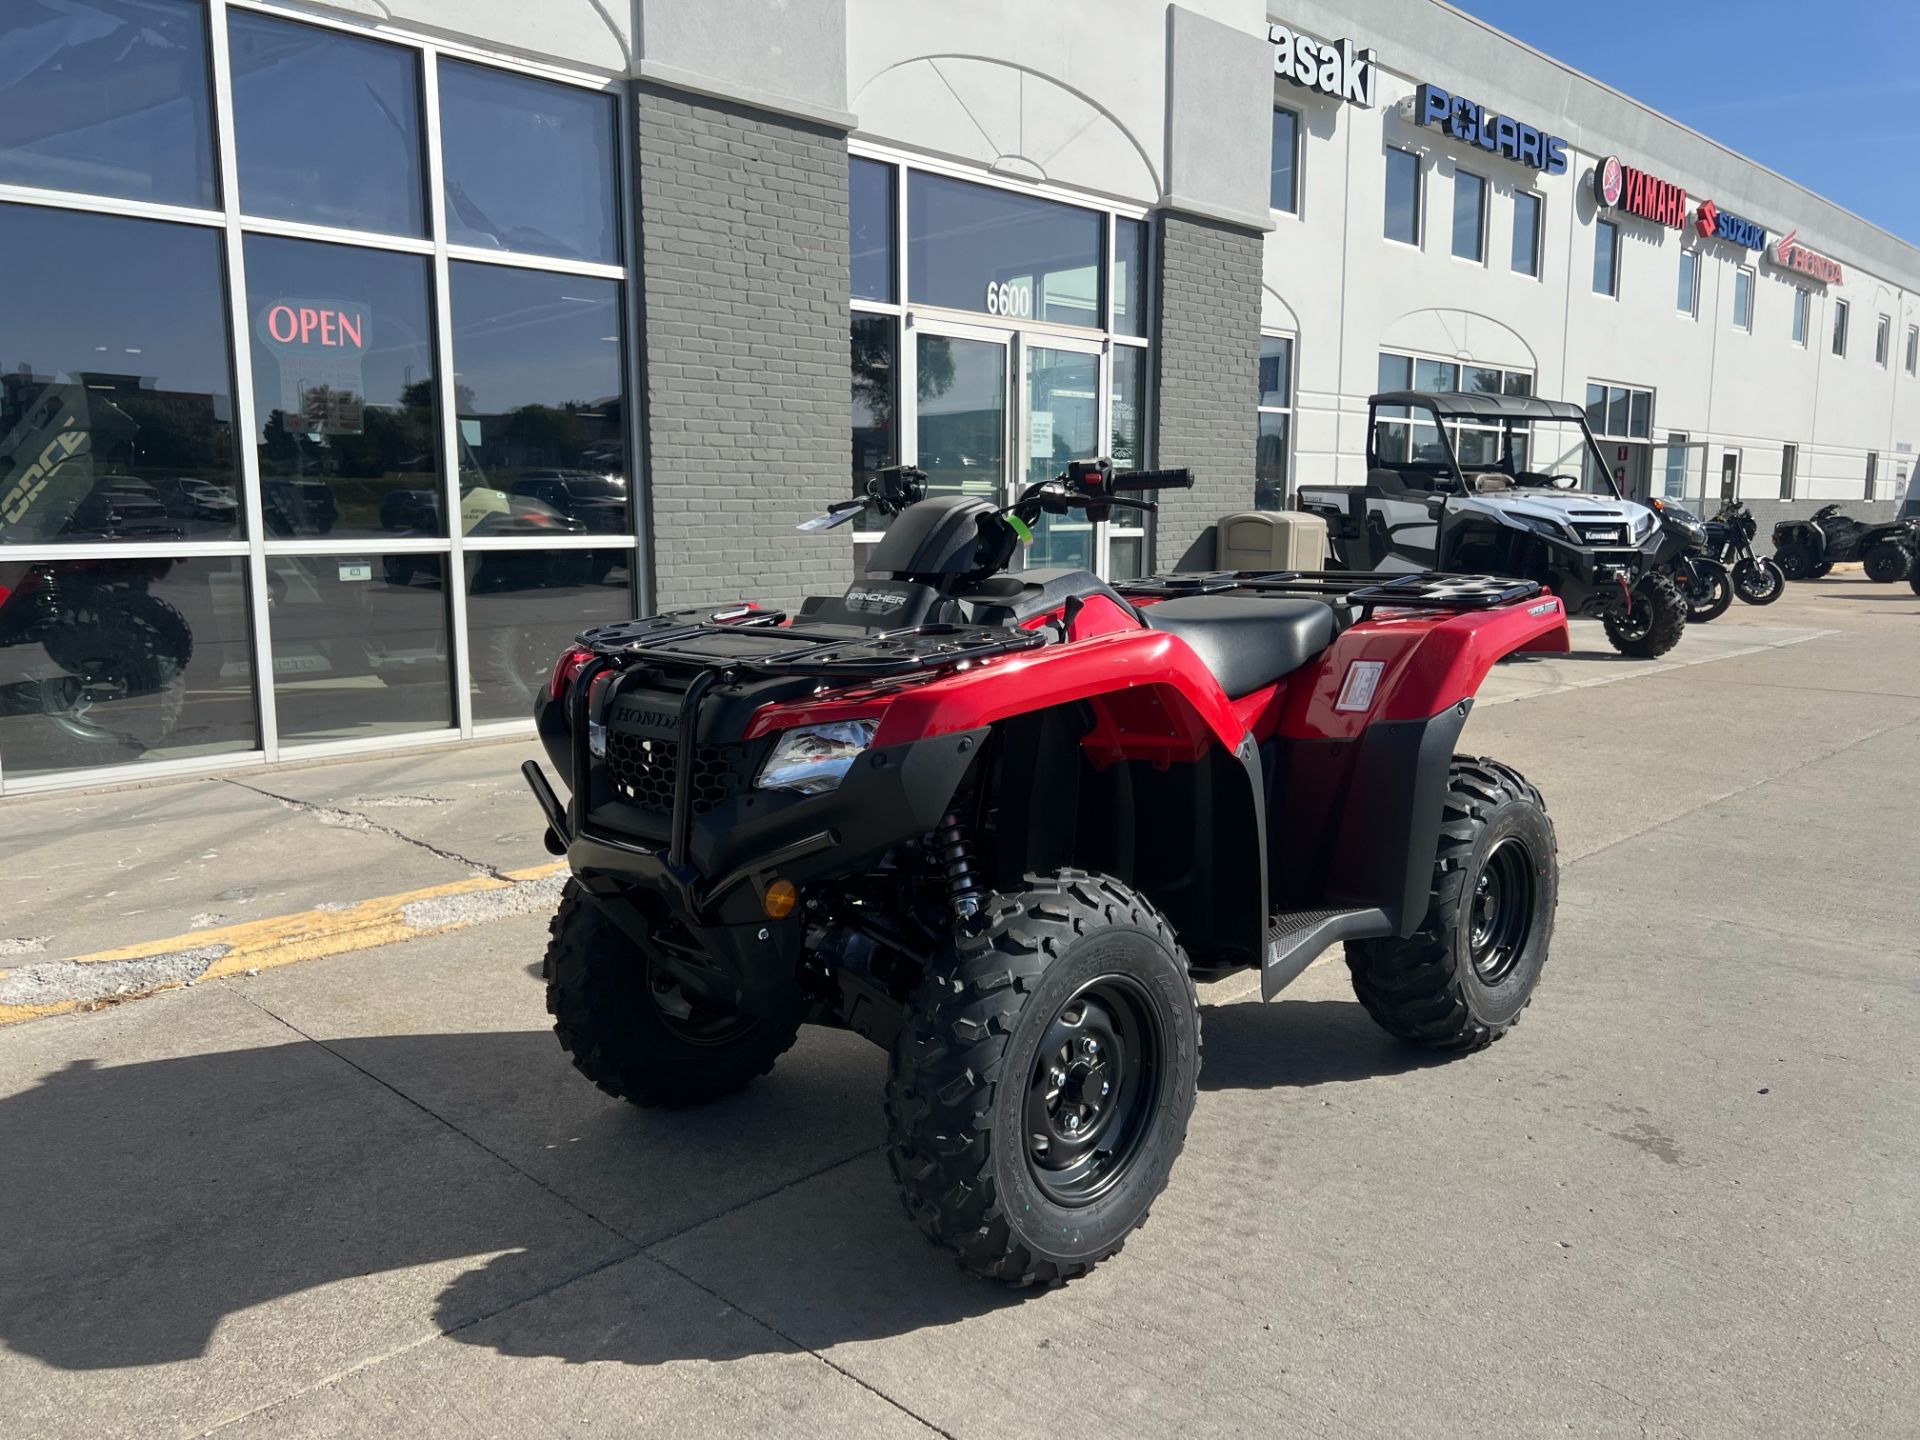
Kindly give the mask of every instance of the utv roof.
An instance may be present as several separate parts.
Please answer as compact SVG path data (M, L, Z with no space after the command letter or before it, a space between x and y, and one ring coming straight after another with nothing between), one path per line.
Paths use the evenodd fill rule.
M1375 406L1412 406L1432 411L1444 418L1503 420L1578 420L1585 417L1582 407L1572 402L1474 392L1401 391L1378 394L1371 398Z

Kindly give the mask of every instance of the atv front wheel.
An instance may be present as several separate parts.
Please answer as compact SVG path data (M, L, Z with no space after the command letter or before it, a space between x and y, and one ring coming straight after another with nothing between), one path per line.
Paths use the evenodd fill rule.
M1732 580L1735 593L1745 603L1758 606L1765 606L1779 599L1785 588L1785 577L1780 566L1770 559L1757 558L1740 562L1733 571Z
M1834 562L1827 560L1821 560L1814 564L1810 572L1810 578L1817 579L1823 578L1830 574L1834 567Z
M1788 545L1779 549L1773 558L1787 581L1803 581L1813 578L1818 562L1812 549L1801 545Z
M1165 921L1146 900L1112 878L1075 871L1027 876L1021 889L996 897L984 930L960 937L922 987L895 1047L887 1093L888 1157L909 1215L924 1233L976 1274L1021 1286L1070 1280L1118 1251L1163 1189L1185 1138L1195 1098L1200 1052L1198 1003L1185 956Z
M1345 954L1358 1000L1378 1024L1398 1038L1433 1049L1472 1050L1491 1044L1515 1024L1532 997L1547 957L1557 901L1557 847L1553 827L1538 791L1517 772L1490 759L1453 758L1427 914L1414 936L1348 942Z
M1912 566L1912 559L1902 545L1886 542L1875 546L1862 558L1867 578L1877 583L1893 584L1907 578Z
M673 979L668 969L604 916L570 880L550 927L551 941L544 961L548 1012L554 1017L556 1034L576 1069L608 1094L643 1107L693 1105L732 1094L766 1071L795 1042L799 1012L776 1018L753 1017L693 995Z
M1663 574L1648 573L1633 590L1631 608L1613 608L1606 612L1603 623L1608 639L1620 653L1636 658L1658 658L1672 649L1681 638L1688 618L1687 604L1672 580Z

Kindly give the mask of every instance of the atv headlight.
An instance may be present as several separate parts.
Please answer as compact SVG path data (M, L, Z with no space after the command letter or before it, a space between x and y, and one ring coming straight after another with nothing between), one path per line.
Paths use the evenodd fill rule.
M877 720L856 720L797 726L783 732L757 777L756 788L793 791L805 795L820 795L835 789L856 759L871 742L877 726Z
M1562 541L1574 538L1568 530L1559 522L1548 518L1523 514L1515 514L1511 517L1529 529Z
M1646 512L1636 519L1633 526L1633 542L1636 546L1645 540L1655 527L1657 517L1651 512Z

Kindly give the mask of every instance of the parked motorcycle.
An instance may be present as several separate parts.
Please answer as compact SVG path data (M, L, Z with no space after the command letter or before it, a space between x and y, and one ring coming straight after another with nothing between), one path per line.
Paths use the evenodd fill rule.
M1895 583L1906 578L1912 567L1917 546L1915 522L1900 521L1874 526L1841 514L1839 504L1824 505L1808 520L1779 522L1773 531L1775 557L1788 581L1824 577L1836 563L1862 561L1868 578L1880 583Z
M1731 500L1724 503L1718 513L1706 522L1707 554L1729 569L1734 594L1745 603L1758 606L1770 605L1784 593L1786 577L1774 559L1757 556L1751 546L1757 532L1757 521L1742 501Z
M1662 538L1652 556L1650 568L1669 576L1687 606L1689 623L1707 623L1725 613L1732 603L1733 591L1728 568L1710 552L1707 527L1694 513L1670 500L1655 497L1646 502L1657 513Z

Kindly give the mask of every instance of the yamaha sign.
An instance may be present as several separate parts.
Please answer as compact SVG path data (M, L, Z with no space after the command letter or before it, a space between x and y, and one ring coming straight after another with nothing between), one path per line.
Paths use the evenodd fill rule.
M1367 109L1375 105L1377 69L1376 50L1357 49L1349 38L1330 43L1297 33L1283 25L1270 23L1268 37L1274 48L1274 74L1297 85Z

